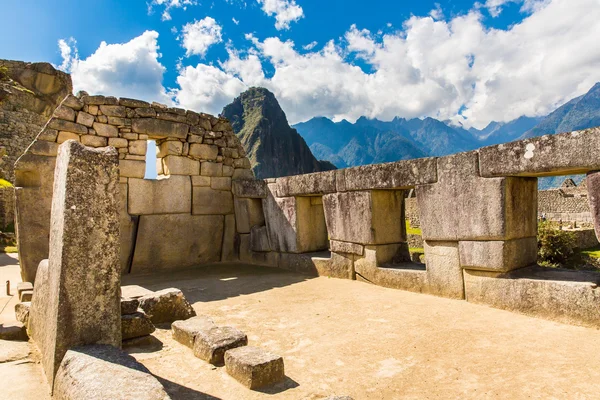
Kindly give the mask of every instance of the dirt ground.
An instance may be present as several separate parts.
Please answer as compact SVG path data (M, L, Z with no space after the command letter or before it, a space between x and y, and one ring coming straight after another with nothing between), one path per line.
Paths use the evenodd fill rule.
M125 349L141 362L163 383L174 399L319 399L332 395L348 395L356 399L597 399L600 392L600 359L596 356L600 340L600 330L570 326L458 301L384 288L354 281L307 277L274 269L239 266L225 266L162 275L125 277L123 284L136 285L152 290L173 287L181 288L198 313L209 315L220 325L231 325L247 333L251 345L261 347L284 356L287 379L283 384L262 392L250 391L228 376L223 367L214 367L194 357L191 350L172 340L167 326L156 330L153 343ZM36 391L41 370L33 355L30 363L14 367L0 363L0 381L6 380L4 372L10 370L10 385L22 388L28 384ZM39 399L44 397L28 395L20 390L18 399ZM4 280L4 267L0 267L0 279Z

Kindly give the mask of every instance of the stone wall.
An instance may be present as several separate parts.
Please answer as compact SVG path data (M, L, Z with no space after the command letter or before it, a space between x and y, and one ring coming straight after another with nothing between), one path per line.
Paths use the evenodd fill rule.
M33 282L39 261L48 257L48 241L54 167L59 144L71 138L90 147L114 146L119 153L120 185L121 273L170 270L215 262L236 260L236 213L243 213L242 209L234 207L232 180L253 178L249 162L228 121L207 115L138 100L82 94L79 98L72 95L67 96L33 142L15 164L16 186L17 232L23 280ZM158 148L157 160L158 180L145 180L147 140L155 140Z
M583 188L562 188L543 191L539 191L538 210L538 216L544 216L550 221L576 222L582 224L592 224L593 222L588 200L587 191Z

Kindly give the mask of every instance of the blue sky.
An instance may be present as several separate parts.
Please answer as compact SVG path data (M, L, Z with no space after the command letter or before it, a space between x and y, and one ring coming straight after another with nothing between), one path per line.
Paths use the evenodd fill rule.
M76 90L154 100L215 114L248 86L265 86L275 93L292 124L317 116L354 120L362 115L389 120L396 116L411 118L430 116L481 128L492 120L507 121L523 115L543 115L600 81L600 47L596 43L600 33L600 2L596 0L488 0L472 1L244 0L106 0L94 2L73 1L3 0L3 33L0 37L0 58L51 62L72 74Z

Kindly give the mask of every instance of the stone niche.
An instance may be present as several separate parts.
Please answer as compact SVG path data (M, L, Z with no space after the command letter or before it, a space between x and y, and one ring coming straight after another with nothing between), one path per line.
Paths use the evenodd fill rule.
M39 262L48 257L48 244L55 164L58 146L69 138L93 148L112 146L118 150L120 171L119 196L121 251L121 270L123 274L185 268L208 263L237 260L239 241L236 220L264 224L261 205L234 206L243 201L233 194L232 183L238 179L254 179L244 150L227 120L208 115L133 99L84 95L77 97L69 94L54 112L51 118L15 165L16 187L16 215L22 276L23 280L33 282ZM158 179L154 180L145 179L147 143L150 139L156 142Z

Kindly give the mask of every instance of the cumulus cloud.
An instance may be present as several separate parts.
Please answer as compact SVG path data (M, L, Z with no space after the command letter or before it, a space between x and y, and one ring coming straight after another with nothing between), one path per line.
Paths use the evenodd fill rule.
M297 4L295 0L256 0L261 6L262 10L269 16L275 15L276 22L275 26L277 30L288 29L290 28L290 23L295 22L302 18L304 15L303 9Z
M222 29L212 17L206 17L201 20L196 20L183 26L182 31L182 45L186 50L186 56L197 55L204 57L210 46L222 42Z
M483 5L488 11L493 18L497 17L501 14L503 6L504 6L510 3L518 3L522 4L520 11L524 13L532 13L540 10L549 4L552 0L486 0L485 4ZM481 7L481 4L477 3L477 7Z
M148 31L126 43L118 44L109 44L102 42L97 50L91 55L83 60L79 58L74 39L66 40L59 40L59 48L63 57L62 69L71 74L75 91L84 90L92 94L102 94L123 97L131 97L153 101L157 101L170 103L171 101L162 85L163 74L166 68L159 62L158 32L153 31Z
M199 3L195 0L152 0L148 5L148 13L152 14L154 7L162 7L163 11L161 17L163 21L168 21L172 19L170 12L172 8L181 8L186 10L188 5L196 5Z

